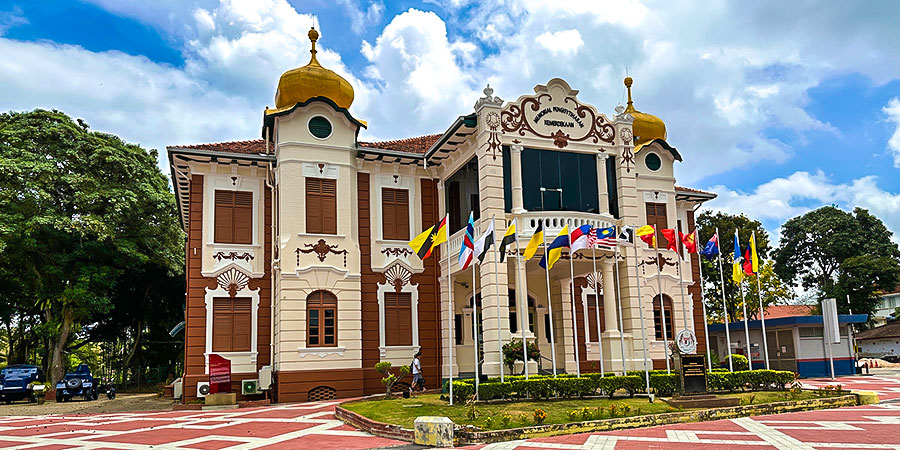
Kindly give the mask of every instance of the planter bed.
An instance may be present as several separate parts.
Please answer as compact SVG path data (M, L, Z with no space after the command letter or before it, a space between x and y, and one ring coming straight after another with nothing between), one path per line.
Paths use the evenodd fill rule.
M424 396L412 399L376 400L346 402L336 408L336 417L358 428L379 436L413 442L412 422L416 416L436 415L450 417L457 424L455 435L459 444L497 442L535 437L603 431L677 423L715 420L738 417L851 406L858 404L857 395L817 398L812 392L804 393L805 399L794 401L781 401L782 392L755 392L729 395L742 397L744 404L751 395L755 397L755 403L766 402L725 408L681 410L670 407L660 400L651 404L645 398L621 399L568 399L527 402L512 402L480 404L476 407L482 417L491 417L499 428L506 428L498 422L503 414L515 411L527 414L528 426L516 415L506 429L484 430L472 425L480 420L465 418L465 405L450 407L435 396ZM640 415L583 421L570 421L560 417L560 411L579 409L585 406L606 408L613 404L621 407L628 404L633 414L640 407ZM544 424L534 425L530 413L535 408L542 408L548 411L548 419ZM383 423L380 419L397 423Z

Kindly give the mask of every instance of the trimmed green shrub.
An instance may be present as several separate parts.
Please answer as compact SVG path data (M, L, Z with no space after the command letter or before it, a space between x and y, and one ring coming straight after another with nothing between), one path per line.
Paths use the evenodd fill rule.
M624 390L629 397L633 397L636 392L642 392L644 385L644 381L642 377L636 376L615 376L613 377L607 377L598 379L599 386L606 394L609 398L613 398L615 391Z
M729 357L732 361L732 367L735 372L740 371L745 371L750 369L748 360L745 356L737 354L730 354L727 358L726 356L725 366L728 367L728 363Z
M652 374L650 377L650 387L657 393L655 394L664 396L673 394L676 390L679 382L677 373L668 375L663 373L661 374Z

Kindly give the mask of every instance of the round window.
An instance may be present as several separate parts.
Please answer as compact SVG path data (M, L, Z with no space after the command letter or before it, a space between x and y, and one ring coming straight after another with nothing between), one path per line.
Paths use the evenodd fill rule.
M311 134L317 138L322 139L328 138L332 132L332 126L329 120L321 116L317 116L310 119L308 125L309 130Z
M659 156L655 153L648 153L645 158L645 164L650 170L654 172L659 170L661 166L661 160Z

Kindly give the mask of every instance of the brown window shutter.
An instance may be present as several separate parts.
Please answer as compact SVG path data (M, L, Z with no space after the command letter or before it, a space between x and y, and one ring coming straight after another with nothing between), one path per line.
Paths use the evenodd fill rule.
M217 190L215 194L214 219L215 223L214 238L214 242L225 243L232 243L233 237L233 219L234 215L233 206L233 192L229 191L223 191Z
M252 332L251 319L251 300L248 298L235 298L233 301L233 328L232 351L251 351L251 336Z
M398 345L399 337L399 327L397 309L397 294L393 292L385 292L384 297L385 323L385 344L391 346Z
M322 222L321 181L321 179L307 177L305 182L306 194L306 221L307 233L315 233L319 234L323 233Z
M232 319L229 299L218 298L213 300L213 329L211 330L212 336L212 351L230 351L231 347L231 337Z
M397 309L399 327L398 328L398 345L412 345L412 326L411 293L397 293L398 302Z
M322 181L322 225L324 234L337 234L337 216L336 218L337 203L336 180L327 179Z
M233 243L242 244L252 244L252 204L253 194L250 192L234 192L234 206L233 210L234 224L234 234Z
M409 190L399 190L396 194L395 210L397 239L402 240L406 240L410 239L409 206Z
M383 188L382 191L382 229L384 239L396 239L397 230L396 229L397 225L396 220L395 189Z

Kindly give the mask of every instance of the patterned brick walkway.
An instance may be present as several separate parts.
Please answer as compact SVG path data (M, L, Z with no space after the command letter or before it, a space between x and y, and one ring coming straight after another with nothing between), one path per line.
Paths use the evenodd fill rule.
M189 449L193 450L292 449L364 449L399 445L407 443L373 436L346 425L334 418L334 407L338 402L331 401L302 404L279 405L271 407L209 411L175 411L24 417L0 417L0 448L53 450L74 449Z
M692 450L697 448L738 450L743 449L817 449L840 448L845 450L866 449L900 449L900 404L883 404L870 406L741 418L708 422L681 424L602 433L584 434L514 441L486 445L463 447L467 449L498 450L568 449L574 450L627 449L677 449Z
M873 391L879 394L879 398L882 402L889 401L900 401L900 377L879 375L873 375L869 376L863 376L841 377L834 380L827 378L800 380L805 388L813 388L840 384L843 389Z
M162 448L202 450L236 449L359 449L404 446L408 443L373 436L350 427L335 419L333 412L336 401L282 405L262 408L209 411L171 411L25 417L0 417L0 449L137 449ZM846 389L877 391L884 404L832 410L815 411L666 426L602 433L572 435L465 447L469 449L502 450L530 450L540 448L573 449L623 449L656 448L696 450L700 448L737 450L741 448L817 449L840 448L845 450L866 449L900 449L900 376L862 376L841 378L835 381L829 379L803 380L805 387L817 387L829 384L840 384Z

